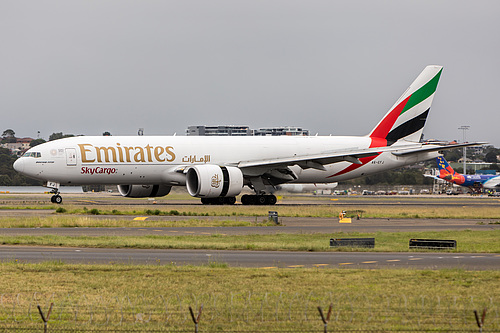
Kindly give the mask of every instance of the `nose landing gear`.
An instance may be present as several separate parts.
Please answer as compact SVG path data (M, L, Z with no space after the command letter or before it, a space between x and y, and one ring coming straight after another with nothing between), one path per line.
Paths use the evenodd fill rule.
M51 201L52 203L61 204L62 202L62 198L58 193L56 194L51 197Z
M50 194L51 193L54 195L51 197L51 201L52 203L61 204L63 200L59 193L59 184L54 182L47 182L47 187L51 188Z

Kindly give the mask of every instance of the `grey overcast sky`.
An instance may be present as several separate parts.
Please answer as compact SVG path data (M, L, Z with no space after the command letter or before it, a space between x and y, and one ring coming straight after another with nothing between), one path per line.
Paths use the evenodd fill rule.
M143 127L146 135L183 135L188 125L248 125L252 128L289 125L299 126L321 135L364 135L370 131L427 64L443 65L444 69L424 133L426 138L463 141L459 126L470 125L466 140L487 141L500 148L500 112L498 101L500 74L500 0L450 1L350 0L346 1L292 0L186 0L180 1L157 0L69 0L51 1L0 0L0 87L1 131L12 128L18 136L36 137L38 130L45 139L53 132L94 135L109 131L114 135L136 135L138 128Z

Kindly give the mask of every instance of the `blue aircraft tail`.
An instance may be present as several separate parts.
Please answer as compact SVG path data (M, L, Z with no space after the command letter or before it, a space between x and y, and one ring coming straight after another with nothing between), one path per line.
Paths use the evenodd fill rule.
M456 173L454 170L445 159L444 157L440 156L441 157L436 157L436 161L439 169L440 174L444 173L447 174L452 174L452 175Z
M460 185L464 185L466 181L465 176L461 174L456 172L443 157L437 157L436 160L438 165L439 171L438 179L439 178L440 178L455 184Z

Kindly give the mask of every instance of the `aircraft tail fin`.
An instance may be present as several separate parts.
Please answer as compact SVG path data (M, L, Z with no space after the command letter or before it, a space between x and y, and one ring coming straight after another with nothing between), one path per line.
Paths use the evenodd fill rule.
M426 67L391 108L384 117L371 132L369 136L372 140L372 146L382 146L391 145L400 140L415 142L419 142L425 125L426 119L428 115L443 67L435 65L431 65Z
M461 185L465 184L465 176L455 171L444 158L445 157L436 157L436 161L438 165L439 170L439 174L438 177L454 184Z
M444 157L440 156L435 158L437 159L436 160L438 167L440 175L446 174L450 174L452 175L456 174L455 170L453 169L445 159Z

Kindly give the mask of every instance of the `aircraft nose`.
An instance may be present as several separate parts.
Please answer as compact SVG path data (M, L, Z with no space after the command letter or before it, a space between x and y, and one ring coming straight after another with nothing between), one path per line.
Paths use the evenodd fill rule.
M14 162L13 166L16 171L22 173L24 170L24 158L19 158Z

